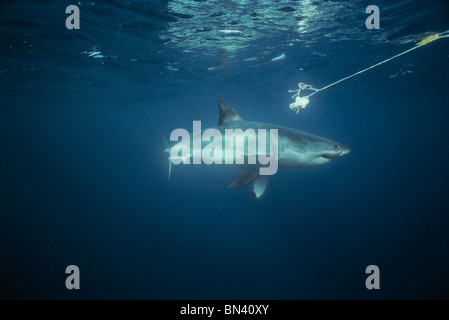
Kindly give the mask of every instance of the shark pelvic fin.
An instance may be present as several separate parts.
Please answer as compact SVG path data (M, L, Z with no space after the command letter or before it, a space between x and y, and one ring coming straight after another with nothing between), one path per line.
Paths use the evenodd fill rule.
M261 175L254 181L252 198L255 199L256 199L262 196L264 193L268 185L270 177L269 175Z
M259 167L255 165L243 165L240 169L235 177L231 182L228 187L229 189L239 188L243 187L255 180L259 175Z
M237 112L228 104L224 101L222 100L218 100L219 112L219 117L218 126L226 124L237 121L241 121L243 120Z

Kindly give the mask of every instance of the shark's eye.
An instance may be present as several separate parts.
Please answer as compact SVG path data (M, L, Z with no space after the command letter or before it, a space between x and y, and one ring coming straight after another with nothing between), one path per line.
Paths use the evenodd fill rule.
M339 147L337 145L333 146L337 149Z

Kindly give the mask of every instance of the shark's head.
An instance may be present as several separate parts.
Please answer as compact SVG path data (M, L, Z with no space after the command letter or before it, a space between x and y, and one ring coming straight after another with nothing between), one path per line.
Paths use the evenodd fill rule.
M280 152L280 167L306 167L322 165L327 163L332 159L347 155L351 150L351 148L340 143L296 130L291 130L284 135L284 140Z

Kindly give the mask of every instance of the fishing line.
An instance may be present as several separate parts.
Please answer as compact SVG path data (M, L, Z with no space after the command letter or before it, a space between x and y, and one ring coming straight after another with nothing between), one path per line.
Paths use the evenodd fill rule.
M303 109L309 104L309 97L310 97L317 93L344 81L362 73L381 65L396 58L405 54L421 47L436 40L444 38L449 37L449 30L442 33L433 35L426 38L419 42L413 47L407 50L389 58L353 74L343 78L324 87L319 89L315 88L310 85L300 82L298 85L298 89L294 90L290 90L287 92L297 92L291 98L295 98L295 102L291 103L289 106L290 109L298 113ZM310 94L305 96L300 96L301 91L307 90L314 91Z

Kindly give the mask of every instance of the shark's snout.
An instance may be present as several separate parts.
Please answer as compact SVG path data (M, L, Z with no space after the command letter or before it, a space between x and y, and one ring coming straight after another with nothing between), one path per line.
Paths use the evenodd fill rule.
M324 158L331 159L341 157L346 155L351 152L351 148L344 145L339 144L335 144L335 145L332 149L322 153L320 156Z
M346 155L350 153L352 149L349 147L345 146L342 146L338 149L340 149L337 155L335 156L340 157L341 157Z
M344 156L350 153L352 150L351 148L347 146L341 145L341 155L339 156Z

